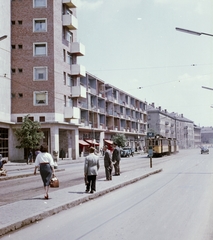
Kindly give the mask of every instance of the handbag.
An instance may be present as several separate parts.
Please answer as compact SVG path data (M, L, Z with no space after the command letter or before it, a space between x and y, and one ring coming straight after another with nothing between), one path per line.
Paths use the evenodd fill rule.
M55 188L59 187L59 182L58 178L54 175L53 175L51 180L50 183L50 187Z

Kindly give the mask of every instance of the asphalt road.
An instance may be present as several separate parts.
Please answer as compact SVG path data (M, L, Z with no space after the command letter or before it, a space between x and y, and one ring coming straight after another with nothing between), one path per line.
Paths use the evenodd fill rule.
M106 240L110 239L115 240L126 239L142 240L209 240L213 239L213 232L212 228L213 220L213 200L212 196L213 174L213 163L212 158L213 154L205 155L199 154L199 150L191 150L189 151L184 151L178 155L154 160L159 167L163 167L163 172L112 192L96 199L50 217L18 231L3 237L2 239L14 239L18 240L23 238L28 239L59 239L64 240L91 239Z
M27 177L21 178L17 178L4 181L0 181L0 190L1 188L0 197L0 206L10 203L28 198L31 198L43 194L43 187L39 172L36 176L32 175ZM80 163L76 163L61 165L60 166L61 171L57 172L57 176L60 181L60 189L72 186L77 185L83 182L83 162L78 162ZM143 155L135 155L134 157L126 158L122 158L121 163L121 173L126 171L133 170L139 167L145 167L149 168L149 159ZM175 156L165 157L161 158L153 159L153 164L159 164L170 159ZM33 164L31 169L14 172L11 174L15 175L27 174L33 173ZM103 158L100 162L101 166L99 172L98 178L104 178L105 174L103 164ZM50 192L58 190L56 189L51 189ZM12 173L7 173L9 175Z

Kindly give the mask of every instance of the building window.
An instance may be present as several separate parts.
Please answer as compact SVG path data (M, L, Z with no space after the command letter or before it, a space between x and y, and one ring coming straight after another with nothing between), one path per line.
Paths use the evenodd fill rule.
M22 25L22 21L18 21L18 24L21 25Z
M9 146L8 148L9 144L9 129L4 128L0 128L0 152L2 155L2 157L8 157L8 154L9 150L8 152Z
M18 47L20 49L24 48L22 46L22 45L19 44Z
M19 73L22 73L23 71L24 70L20 68L18 69Z
M20 98L23 98L23 93L18 93L18 97Z
M48 80L48 76L47 78L48 74L47 67L34 67L34 80L39 81L39 80L43 81L44 80Z
M66 107L66 95L64 95L64 107Z
M11 68L12 73L15 73L16 71L17 70L13 68L12 70Z
M12 45L12 49L15 49L16 47L16 45Z
M32 121L34 121L34 117L30 117L28 118Z
M33 0L34 4L34 8L47 7L47 0Z
M11 24L14 25L15 25L15 21L11 21Z
M43 32L47 31L47 23L46 19L34 19L34 32Z
M39 119L40 122L45 122L45 117L44 116L40 116Z
M34 43L34 56L46 56L47 54L47 43Z
M66 85L66 72L63 72L64 85Z
M34 105L47 105L48 101L48 93L45 91L41 92L41 91L37 92L34 92Z
M65 29L64 32L64 38L69 42L73 42L73 33Z
M17 117L17 122L22 122L22 117Z
M71 76L72 75L68 75L68 79L67 84L69 86L73 86L73 80Z
M72 55L69 53L67 53L67 63L70 65L72 65Z
M63 49L63 57L65 63L66 61L66 51L67 50Z

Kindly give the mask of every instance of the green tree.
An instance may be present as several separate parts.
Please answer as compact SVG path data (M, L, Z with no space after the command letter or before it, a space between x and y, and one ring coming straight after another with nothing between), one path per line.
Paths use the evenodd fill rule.
M119 147L124 147L126 142L126 138L124 134L117 134L113 136L112 141L116 143Z
M29 119L29 115L28 115L24 117L24 120L20 129L16 129L15 132L16 137L20 144L17 146L15 147L20 149L24 147L27 151L27 157L31 148L32 150L38 147L40 143L41 139L43 139L44 135L42 131L40 130L41 128L40 123L36 121L33 121Z

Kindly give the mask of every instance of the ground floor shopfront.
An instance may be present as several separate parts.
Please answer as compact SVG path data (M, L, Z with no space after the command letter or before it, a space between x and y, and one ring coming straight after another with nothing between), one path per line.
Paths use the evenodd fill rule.
M97 150L97 152L101 152L104 145L108 145L110 150L112 147L112 139L115 134L120 132L114 131L104 131L101 129L82 129L77 125L73 124L59 123L41 123L41 129L45 135L40 144L44 144L48 146L48 150L56 160L63 158L75 160L79 158L79 157L83 157L89 154L89 147L94 146ZM22 161L27 158L25 149L19 149L15 146L19 145L19 144L15 135L15 130L20 127L20 124L0 124L0 153L10 161ZM140 147L142 150L145 143L145 136L138 137L133 134L129 134L125 136L127 140L126 146L130 146L135 149L136 147Z

